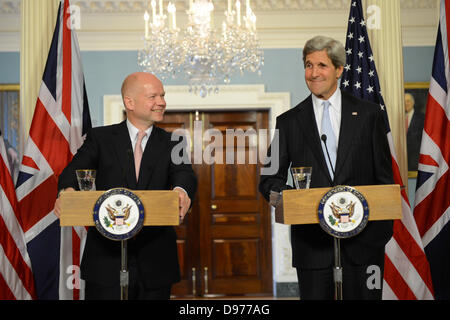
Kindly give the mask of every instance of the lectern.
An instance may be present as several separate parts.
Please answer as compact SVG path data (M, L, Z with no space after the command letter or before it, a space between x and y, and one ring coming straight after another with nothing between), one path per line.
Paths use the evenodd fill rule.
M290 225L303 224L313 224L320 223L322 228L334 237L335 245L335 266L334 271L336 291L336 299L342 299L342 269L340 265L340 246L339 237L327 230L328 226L323 225L336 223L341 213L347 223L352 220L349 216L353 213L352 202L348 203L343 199L343 205L339 207L339 196L331 201L331 206L327 196L333 190L340 187L353 189L364 198L362 211L367 211L369 221L378 220L393 220L402 218L400 185L372 185L370 186L357 186L353 187L339 186L332 188L320 188L288 190L284 190L279 199L275 199L276 194L271 194L271 204L276 203L275 212L275 221L279 223ZM330 215L325 219L323 214L326 208L337 216Z
M144 226L174 226L179 225L179 203L177 191L155 190L133 190L133 193L137 195L141 200L145 210ZM61 193L61 209L60 226L94 226L93 211L95 204L104 191L66 191Z
M97 220L97 224L100 224L98 220L108 220L107 227L114 226L118 228L127 225L130 208L123 200L117 199L107 204L106 209L102 207L99 209L99 204L105 196L112 191L118 194L129 192L136 200L139 213L143 217L143 221L139 222L144 226L174 226L179 225L179 205L178 194L176 191L154 190L129 190L120 188L107 191L66 191L61 193L61 207L60 226L96 226L94 219L95 215L99 216L99 210L108 211L108 215L103 214L102 218ZM120 277L121 289L121 299L128 299L127 243L127 238L121 241L122 257L122 269L117 271Z

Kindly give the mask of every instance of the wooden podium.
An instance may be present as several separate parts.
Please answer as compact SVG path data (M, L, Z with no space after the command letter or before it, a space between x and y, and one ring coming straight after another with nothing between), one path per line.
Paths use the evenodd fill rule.
M299 224L312 224L319 223L318 214L318 207L321 199L331 188L319 188L292 190L284 190L282 194L282 198L275 210L275 221L279 223L290 225ZM400 185L372 185L370 186L355 186L354 188L362 194L366 198L369 208L369 221L374 220L393 220L402 218Z
M156 190L132 190L132 192L138 196L142 203L145 211L144 226L174 226L179 225L179 203L177 191ZM94 226L93 213L94 207L97 200L105 191L65 191L60 194L61 200L61 209L60 226Z
M319 224L318 210L320 202L324 196L331 188L311 188L313 189L284 190L280 198L278 193L271 194L271 204L276 200L275 215L275 221L279 223L290 225L307 224ZM367 202L369 209L369 221L378 220L393 220L402 218L400 185L373 185L371 186L355 186L353 188L363 195ZM335 286L335 300L343 300L343 269L341 264L340 243L340 239L334 236L334 256L335 264L333 268L333 275Z
M131 190L139 199L142 203L145 212L143 226L174 226L179 225L179 205L178 194L176 191L144 190ZM93 217L94 207L97 201L106 191L65 191L60 194L61 202L60 226L95 226ZM121 292L120 294L121 300L128 300L128 289L129 279L127 263L128 258L127 247L127 240L121 240L121 270L118 270L119 274Z

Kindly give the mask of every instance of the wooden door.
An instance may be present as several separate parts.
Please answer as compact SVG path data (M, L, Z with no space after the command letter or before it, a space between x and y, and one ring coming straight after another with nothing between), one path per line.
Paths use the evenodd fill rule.
M176 227L178 253L181 277L181 281L174 286L172 293L177 296L190 297L198 295L196 281L196 266L199 265L199 253L200 255L199 244L200 241L198 232L199 226L199 218L198 191L191 208L185 217L183 223ZM192 113L166 113L164 117L164 122L156 124L160 127L169 132L172 132L177 129L184 129L189 130L192 122ZM199 179L198 166L193 165L193 169Z
M203 158L209 153L216 158L210 165L204 161L193 166L198 178L198 190L192 209L182 226L177 227L178 243L182 281L174 286L172 293L176 296L240 295L253 294L272 294L271 220L269 207L258 192L259 174L260 167L257 146L259 129L268 129L268 113L264 111L236 112L167 113L164 122L159 125L170 131L176 128L184 128L189 129L193 138L193 120L201 120L202 136L204 140L202 144ZM217 134L214 138L208 139L208 128L213 135Z

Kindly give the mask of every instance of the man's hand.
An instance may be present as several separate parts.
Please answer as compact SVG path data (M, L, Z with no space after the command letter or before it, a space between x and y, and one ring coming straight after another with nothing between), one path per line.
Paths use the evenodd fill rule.
M191 201L185 190L179 187L175 187L173 190L177 192L179 197L179 211L180 223L184 221L183 220L186 214L190 207Z
M60 218L61 212L61 201L59 195L55 202L54 210L54 214L59 218ZM69 188L63 189L60 193L64 192L65 191L75 191L75 189L70 187Z

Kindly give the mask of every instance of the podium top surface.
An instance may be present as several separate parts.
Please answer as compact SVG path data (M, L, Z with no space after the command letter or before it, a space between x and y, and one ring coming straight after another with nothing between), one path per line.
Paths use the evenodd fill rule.
M319 223L318 214L319 203L322 198L331 188L317 188L294 190L284 190L282 196L282 206L276 208L276 222L290 225L299 224L312 224ZM367 201L370 212L369 215L369 220L393 220L402 218L400 185L372 185L370 186L354 186L354 188L362 194Z
M145 213L144 222L144 226L174 226L179 225L179 205L178 194L176 191L156 190L130 190L139 198L143 205ZM94 207L97 201L106 191L65 191L60 194L61 200L61 209L60 226L94 226L93 213Z

